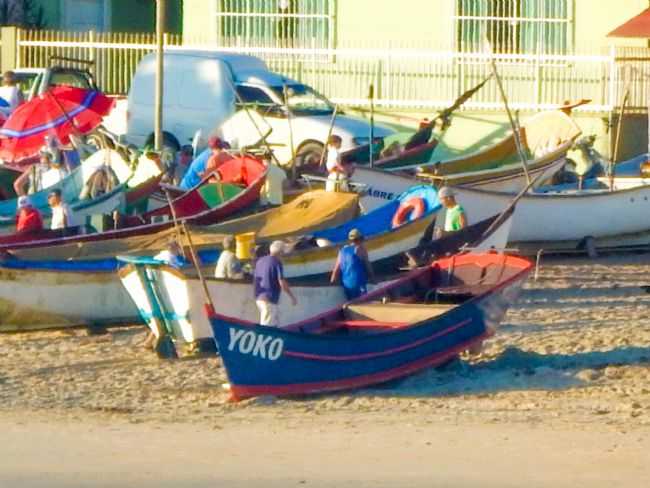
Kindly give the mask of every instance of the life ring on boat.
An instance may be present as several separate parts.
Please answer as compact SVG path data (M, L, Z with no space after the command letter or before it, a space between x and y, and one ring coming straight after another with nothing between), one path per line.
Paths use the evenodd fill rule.
M426 211L426 203L423 198L418 197L414 197L400 204L392 220L392 228L398 227L409 221L413 221L418 219L424 215Z

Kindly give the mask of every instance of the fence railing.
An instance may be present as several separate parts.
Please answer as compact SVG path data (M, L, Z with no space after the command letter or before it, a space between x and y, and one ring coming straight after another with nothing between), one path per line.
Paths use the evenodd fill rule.
M272 70L310 85L340 104L366 106L369 102L367 96L370 84L375 86L375 105L387 108L418 109L435 109L448 106L462 93L478 83L490 73L489 56L481 53L463 53L445 50L397 48L385 49L270 48L237 46L183 45L179 36L167 36L168 49L183 47L250 54L263 58ZM630 91L629 106L644 111L648 104L647 81L650 76L650 49L607 50L575 55L495 54L497 62L512 108L526 110L541 110L556 106L566 100L587 98L593 100L584 110L609 112L618 105L626 88ZM111 94L126 94L140 58L155 49L153 34L88 33L72 33L44 31L20 31L17 37L17 63L19 67L39 67L49 65L50 56L61 56L94 61L93 71L102 89ZM501 100L494 83L489 83L463 106L467 109L502 109Z
M116 33L41 31L19 30L17 38L17 67L41 67L50 66L52 56L78 59L92 62L90 69L100 87L105 91L112 94L126 94L130 86L130 82L140 60L147 54L155 50L155 35L148 33ZM181 35L166 35L166 45L181 45ZM75 63L57 61L57 64L70 65Z

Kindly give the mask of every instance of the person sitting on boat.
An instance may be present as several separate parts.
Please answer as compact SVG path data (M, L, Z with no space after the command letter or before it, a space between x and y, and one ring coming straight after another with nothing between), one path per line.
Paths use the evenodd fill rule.
M183 249L179 244L176 239L172 238L167 244L166 250L165 249L154 256L153 259L160 261L174 268L181 268L187 264L187 261L183 253Z
M22 196L18 198L17 204L18 210L16 218L16 233L21 234L34 233L43 230L43 219L38 209L34 208L28 196Z
M34 193L45 188L43 180L43 175L53 168L51 163L52 159L51 155L48 151L40 150L39 163L33 165L22 173L13 183L13 188L17 195L24 195Z
M215 269L215 278L222 279L227 279L240 280L244 278L244 274L242 268L242 264L235 254L235 239L229 235L223 239L222 245L223 249L219 256Z
M331 135L328 140L327 151L326 167L328 174L328 179L326 183L326 191L341 191L345 192L349 191L348 179L352 171L351 165L342 164L340 150L342 143L341 137L337 135Z
M374 272L368 256L368 252L364 244L364 238L362 234L358 229L354 228L349 232L348 236L349 244L345 246L339 251L335 265L330 278L332 284L337 283L340 275L345 294L348 300L352 300L361 296L367 293L367 286L369 279L374 281Z
M24 100L23 93L18 85L18 81L14 72L12 71L7 71L3 74L2 85L0 88L0 97L7 103L7 107L0 107L0 112L7 118Z
M284 275L283 266L281 258L285 251L285 244L281 241L275 241L270 245L269 254L256 260L253 281L255 298L257 307L260 313L260 325L278 327L280 319L278 303L282 292L285 292L290 298L294 306L298 303Z
M209 174L207 170L208 166L208 161L214 157L216 152L221 155L220 158L225 158L230 156L224 149L231 147L227 142L218 137L214 136L208 140L208 146L211 152L204 151L191 162L179 185L180 189L188 190L195 187L201 182L203 178ZM209 164L215 169L215 159ZM220 150L217 146L223 146Z
M57 188L50 191L48 195L48 203L51 209L51 230L63 229L74 226L71 211L67 205L63 202L62 197L61 190Z
M459 231L467 226L467 219L466 214L462 206L457 203L453 189L449 187L441 187L438 192L438 196L440 201L445 208L446 212L444 227L444 232L449 233Z
M230 148L230 145L220 137L214 136L209 138L208 142L208 146L211 150L211 154L206 163L205 169L202 176L204 178L217 171L222 164L229 160L234 159L226 150Z

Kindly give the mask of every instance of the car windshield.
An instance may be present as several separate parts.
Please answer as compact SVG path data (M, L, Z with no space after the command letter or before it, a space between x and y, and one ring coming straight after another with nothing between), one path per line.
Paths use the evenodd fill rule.
M308 86L300 84L287 85L287 104L293 114L300 115L327 115L333 113L333 106L327 99ZM284 99L283 86L277 87L271 87L280 100Z

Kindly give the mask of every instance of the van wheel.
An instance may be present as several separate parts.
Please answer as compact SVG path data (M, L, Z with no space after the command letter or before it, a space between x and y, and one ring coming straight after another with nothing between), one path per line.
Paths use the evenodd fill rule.
M297 168L300 173L319 174L325 174L325 166L321 167L320 163L324 149L324 144L314 141L313 142L309 142L300 147L296 155L296 160Z
M180 144L175 136L169 132L163 131L163 148L167 148L177 152L180 150ZM155 140L155 136L152 132L147 138L145 142L145 147L154 147Z

